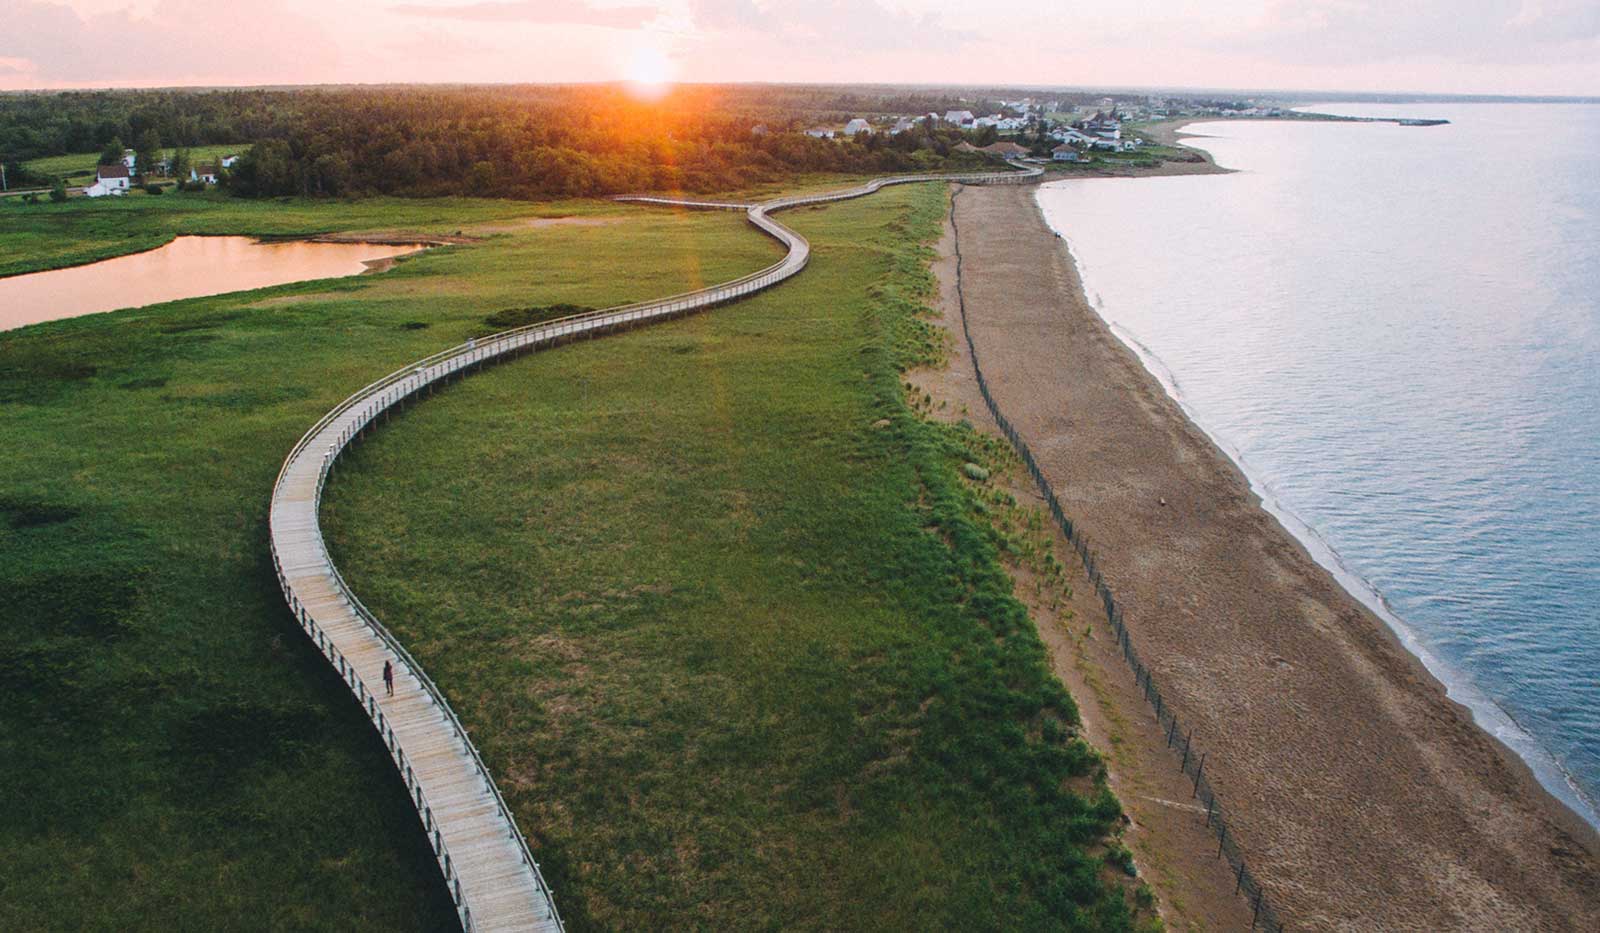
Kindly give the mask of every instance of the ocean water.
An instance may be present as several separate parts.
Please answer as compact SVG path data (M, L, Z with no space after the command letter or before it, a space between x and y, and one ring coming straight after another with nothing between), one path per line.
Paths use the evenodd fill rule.
M1447 118L1448 127L1231 121L1194 124L1190 141L1239 173L1219 176L1063 181L1044 186L1037 195L1049 223L1068 240L1094 305L1198 422L1244 469L1274 512L1358 595L1381 612L1475 717L1528 761L1545 785L1597 826L1600 795L1600 105L1470 104L1382 105L1319 106L1329 113Z

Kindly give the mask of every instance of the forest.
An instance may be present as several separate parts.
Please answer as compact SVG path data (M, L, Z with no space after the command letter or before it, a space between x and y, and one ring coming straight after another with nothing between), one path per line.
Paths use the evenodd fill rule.
M528 198L607 195L634 190L723 191L807 172L879 173L970 166L982 158L953 150L965 137L956 129L925 126L894 136L876 132L847 140L811 138L804 130L860 117L941 112L949 108L997 111L998 101L962 92L884 87L678 86L652 101L620 85L415 86L205 90L75 91L0 96L0 154L15 184L49 184L53 179L28 177L25 160L66 153L99 151L123 141L130 147L237 145L243 157L221 181L235 196L471 195Z

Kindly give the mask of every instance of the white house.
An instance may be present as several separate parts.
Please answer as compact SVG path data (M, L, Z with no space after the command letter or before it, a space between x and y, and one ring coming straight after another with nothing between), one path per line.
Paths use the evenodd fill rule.
M834 138L835 134L834 130L826 128L814 128L806 131L806 135L815 138Z
M1069 145L1064 144L1057 147L1052 150L1052 160L1060 162L1077 162L1082 161L1080 154L1076 149Z
M213 163L201 163L190 169L190 181L199 181L208 184L217 184L219 168Z
M972 112L967 110L951 110L946 112L944 118L945 122L955 125L968 128L972 127L975 122L975 118Z
M902 117L894 125L891 131L891 135L897 135L911 130L915 128L917 120L909 117Z
M99 197L109 195L120 196L128 190L131 181L130 170L125 164L120 162L112 165L102 165L98 167L95 183L87 187L84 192L87 197Z
M222 157L220 161L221 167L225 169L230 168L241 158L233 153ZM765 125L760 125L755 129L760 131L757 135L765 135L766 129Z
M1052 133L1052 137L1064 143L1087 146L1096 142L1096 138L1072 128L1058 130Z
M847 136L852 136L862 133L872 133L872 128L866 119L856 118L847 122L844 128L843 133Z
M135 170L137 156L135 150L131 149L123 149L122 162L130 173Z

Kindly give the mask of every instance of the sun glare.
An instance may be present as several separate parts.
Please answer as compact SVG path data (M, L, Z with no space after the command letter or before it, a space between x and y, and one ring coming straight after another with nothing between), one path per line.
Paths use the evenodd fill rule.
M665 95L669 89L675 70L673 63L661 49L644 45L634 50L626 66L626 78L630 92L641 99L656 100Z

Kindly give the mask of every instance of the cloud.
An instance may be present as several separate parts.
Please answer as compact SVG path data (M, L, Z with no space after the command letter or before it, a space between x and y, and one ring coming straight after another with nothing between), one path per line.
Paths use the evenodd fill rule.
M916 14L897 10L872 0L691 0L690 9L694 23L703 31L737 35L744 40L768 46L775 53L807 52L813 55L836 56L839 50L866 51L893 51L922 50L934 53L949 51L977 40L978 33L946 27L934 13Z
M1595 55L1600 47L1600 4L1593 0L1417 0L1401 3L1364 0L1278 0L1270 5L1260 23L1236 37L1233 48L1301 62L1352 64L1423 58L1483 64L1536 63Z
M27 61L32 69L12 68L38 84L118 84L202 82L289 83L298 74L328 66L338 59L336 48L315 20L293 14L281 0L259 0L247 5L218 4L212 0L159 0L146 16L128 7L84 16L61 4L22 0L7 13L5 30L0 36L0 61Z
M408 3L391 6L394 12L410 16L474 22L527 23L546 25L581 25L633 30L659 16L659 10L652 6L596 7L582 0L487 0L463 5L453 5L433 3Z

